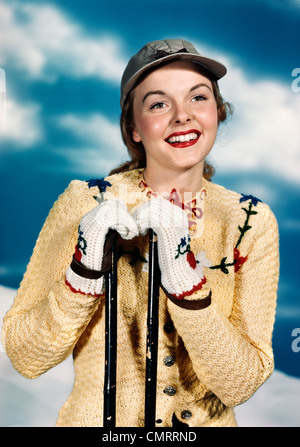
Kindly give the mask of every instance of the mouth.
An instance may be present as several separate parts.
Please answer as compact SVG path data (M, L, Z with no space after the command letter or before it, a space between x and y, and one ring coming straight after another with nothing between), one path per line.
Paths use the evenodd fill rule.
M196 144L199 139L202 133L197 130L192 129L185 132L176 132L168 136L165 140L165 141L173 147L178 148L185 148L193 145Z

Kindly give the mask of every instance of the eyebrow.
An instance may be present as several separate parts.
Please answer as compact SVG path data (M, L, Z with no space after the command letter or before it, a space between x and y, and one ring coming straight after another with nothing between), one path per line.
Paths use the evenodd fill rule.
M208 84L204 83L200 83L196 85L190 89L190 93L191 92L199 88L205 86L203 87L207 87L210 91L212 91L211 87Z
M153 95L166 95L166 93L160 90L155 90L157 91L150 91L143 97L142 102L146 102L144 101L146 100L148 96Z
M159 95L163 96L167 94L165 92L160 90L155 90L157 91L150 91L143 97L142 102L144 103L148 96L155 95ZM199 83L191 88L190 91L191 92L198 89L198 88L203 87L203 86L208 88L211 92L212 90L208 84L204 83Z

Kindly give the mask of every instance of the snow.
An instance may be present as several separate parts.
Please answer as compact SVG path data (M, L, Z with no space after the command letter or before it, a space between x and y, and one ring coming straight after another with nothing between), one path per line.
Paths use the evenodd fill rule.
M54 427L59 410L72 390L73 382L73 366L71 357L62 363L35 380L26 379L20 375L13 369L9 360L1 344L0 349L0 427ZM300 427L300 379L285 374L276 369L270 379L245 403L235 408L236 418L240 427ZM10 307L16 291L6 287L0 286L0 330L2 326L2 321L5 314Z

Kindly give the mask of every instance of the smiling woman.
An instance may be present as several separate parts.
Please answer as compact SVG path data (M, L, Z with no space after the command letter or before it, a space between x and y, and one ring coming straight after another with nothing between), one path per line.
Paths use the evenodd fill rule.
M150 74L134 89L133 112L134 129L132 135L133 140L137 143L142 142L146 155L146 167L144 173L144 177L147 183L151 187L155 181L156 191L161 192L170 190L170 182L179 191L190 191L194 193L201 189L204 160L210 151L215 141L218 125L217 106L212 87L211 82L197 70L197 65L187 61L172 61L167 65L158 68ZM184 186L179 175L188 171L189 185ZM174 183L174 171L180 180L180 186ZM159 184L153 179L162 179ZM160 85L162 90L157 89Z
M128 150L131 160L112 170L111 173L112 174L137 168L144 168L146 165L146 155L144 146L142 142L134 138L134 128L133 103L135 91L143 82L145 78L149 78L152 72L156 73L156 63L152 66L145 71L143 71L136 81L135 88L129 91L123 107L120 121L123 140ZM191 93L195 93L193 101L206 101L205 93L198 95L193 91L201 88L209 91L209 95L213 94L217 108L218 124L224 122L228 115L232 113L233 109L230 103L224 101L220 93L218 84L214 75L203 67L203 65L188 62L187 65L191 71L196 71L201 76L205 78L205 82L196 85L191 87ZM213 167L204 160L204 169L203 173L205 178L209 180L212 178L214 171ZM163 96L165 92L160 90L155 91L150 91L146 93L143 102L150 96L155 94ZM159 66L168 68L170 61L168 56L167 61L163 58ZM164 106L163 103L156 102L152 107L157 108ZM200 136L199 131L196 131L197 136ZM178 135L172 135L177 139ZM176 86L177 91L179 82ZM185 134L181 132L182 137ZM195 137L189 138L194 139Z
M277 222L269 207L250 194L240 195L213 183L204 159L213 147L219 124L225 120L230 107L223 101L217 83L226 73L226 68L218 62L199 54L192 44L179 38L148 43L129 61L121 81L122 134L131 158L129 162L104 179L93 179L86 182L73 181L53 206L41 232L13 306L4 319L3 344L15 368L26 377L35 378L73 354L75 373L74 388L58 416L57 426L103 426L103 398L99 391L104 385L105 345L105 293L104 274L112 263L108 248L110 231L115 229L118 273L118 348L116 425L126 427L144 426L148 271L151 264L148 231L152 230L156 233L160 279L158 330L158 352L155 425L159 427L215 427L237 425L233 408L250 398L271 374L274 368L272 342L279 267Z

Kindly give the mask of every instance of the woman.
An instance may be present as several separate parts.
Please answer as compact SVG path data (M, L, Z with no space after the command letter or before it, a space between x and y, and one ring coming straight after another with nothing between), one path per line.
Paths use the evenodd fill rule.
M118 231L118 306L117 426L144 426L144 377L148 274L147 269L148 231L151 227L157 234L161 284L160 294L156 426L161 427L181 426L236 426L233 407L247 400L271 374L274 366L271 340L274 321L278 275L278 237L276 220L268 207L252 196L241 195L214 184L210 180L212 172L205 160L213 146L219 124L225 120L230 107L222 101L217 82L226 72L224 65L200 55L190 43L178 39L150 42L130 60L123 76L121 88L121 131L132 159L105 179L85 182L73 181L53 207L39 237L34 252L12 308L5 317L3 337L7 352L15 368L26 377L35 378L74 353L75 381L72 393L59 414L57 426L101 426L104 346L104 299L103 272L106 265L105 237L110 229Z

